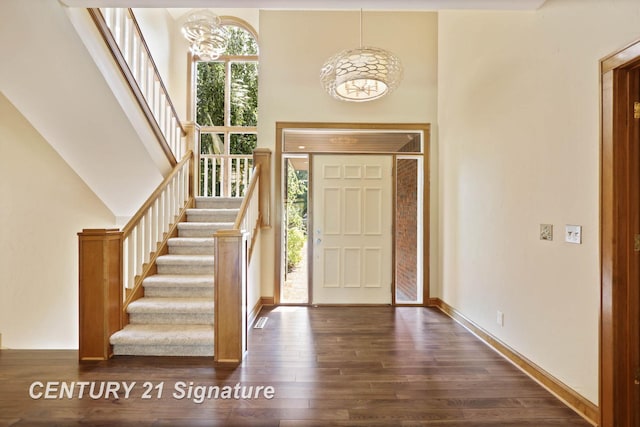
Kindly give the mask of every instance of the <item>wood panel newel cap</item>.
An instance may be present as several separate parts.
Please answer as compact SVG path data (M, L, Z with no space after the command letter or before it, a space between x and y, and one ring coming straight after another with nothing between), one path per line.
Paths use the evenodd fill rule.
M244 234L243 230L227 229L225 230L217 230L214 235L214 237L219 238L229 238L236 237L241 238Z

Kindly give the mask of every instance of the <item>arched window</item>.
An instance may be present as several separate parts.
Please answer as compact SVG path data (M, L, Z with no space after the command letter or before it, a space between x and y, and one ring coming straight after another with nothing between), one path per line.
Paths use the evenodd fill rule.
M215 196L238 197L242 196L248 180L252 152L257 143L258 97L258 45L255 32L248 23L234 18L222 17L222 22L228 34L228 43L226 51L217 59L210 61L204 61L194 58L194 102L195 120L201 130L200 149L201 159L200 194L204 196Z

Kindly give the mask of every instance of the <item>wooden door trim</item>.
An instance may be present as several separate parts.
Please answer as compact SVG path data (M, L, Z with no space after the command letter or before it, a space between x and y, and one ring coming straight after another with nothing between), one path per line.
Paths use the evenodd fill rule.
M600 385L599 390L600 426L607 427L633 425L633 398L631 357L633 353L628 343L634 331L632 320L639 308L630 304L629 296L637 295L633 286L638 280L638 272L635 263L633 247L633 234L640 232L632 220L638 216L638 187L630 184L639 177L638 147L634 147L632 135L635 126L633 122L633 101L630 97L631 90L638 88L632 80L633 70L640 62L640 40L611 55L601 61L601 250L601 312L600 335Z

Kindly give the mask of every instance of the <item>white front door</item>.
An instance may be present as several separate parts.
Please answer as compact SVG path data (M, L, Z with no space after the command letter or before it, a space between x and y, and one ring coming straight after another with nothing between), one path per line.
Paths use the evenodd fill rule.
M313 160L313 228L312 232L313 250L313 287L312 302L316 304L391 304L392 264L392 156L376 155L314 155Z

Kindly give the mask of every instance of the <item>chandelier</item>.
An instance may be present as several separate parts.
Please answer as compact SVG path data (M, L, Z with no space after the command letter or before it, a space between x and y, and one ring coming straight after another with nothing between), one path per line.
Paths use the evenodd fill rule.
M379 48L362 46L362 10L360 10L360 47L356 49L344 50L329 58L323 65L320 75L321 84L328 93L335 98L344 101L361 102L374 100L380 98L396 89L402 78L403 70L399 58L390 52Z
M182 27L182 33L186 39L190 42L190 50L192 54L202 60L207 61L215 60L226 51L227 45L227 34L225 30L221 25L221 20L216 14L208 10L197 10L189 15Z

